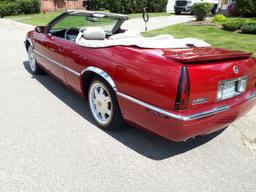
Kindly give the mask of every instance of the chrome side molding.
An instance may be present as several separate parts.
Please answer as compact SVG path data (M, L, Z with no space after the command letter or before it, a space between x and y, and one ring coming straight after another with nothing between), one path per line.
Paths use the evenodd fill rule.
M37 53L35 54L44 58L54 64L72 73L77 76L80 76L87 72L93 72L97 74L103 78L111 85L115 92L117 89L116 85L111 77L104 71L99 68L91 66L88 67L81 72L82 73L77 72L70 68L54 60L35 50L34 49L34 53Z
M222 112L230 109L230 106L227 105L218 107L210 110L197 113L187 116L183 116L179 114L172 113L157 107L146 103L135 98L129 96L123 93L119 92L116 94L130 101L147 108L148 109L160 114L167 117L183 121L186 121L198 119L214 115L214 114Z
M73 70L58 62L46 56L35 50L34 49L34 53L35 53L40 56L46 59L52 63L70 72L76 75L76 76L80 76L80 73L77 72Z
M117 92L117 96L118 95L124 98L137 104L147 108L151 110L161 114L168 117L180 120L182 120L183 117L179 115L171 113L159 108L152 105L148 104L144 102L129 96L123 93L119 92Z

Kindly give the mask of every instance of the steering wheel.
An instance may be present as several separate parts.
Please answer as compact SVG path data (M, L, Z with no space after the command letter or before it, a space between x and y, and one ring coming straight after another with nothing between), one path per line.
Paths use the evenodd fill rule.
M64 38L68 40L73 40L76 39L69 36L73 35L71 36L77 36L79 33L79 29L74 27L70 27L72 28L68 28L65 32ZM72 32L72 34L68 34L71 32Z

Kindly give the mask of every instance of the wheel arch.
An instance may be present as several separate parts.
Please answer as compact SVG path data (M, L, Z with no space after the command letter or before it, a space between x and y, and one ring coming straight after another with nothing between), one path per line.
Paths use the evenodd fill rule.
M108 73L101 69L96 67L91 66L89 67L88 67L81 72L81 85L83 92L83 94L86 98L87 96L88 91L92 80L96 77L101 77L103 79L113 88L114 92L117 92L117 87L114 81L110 75Z

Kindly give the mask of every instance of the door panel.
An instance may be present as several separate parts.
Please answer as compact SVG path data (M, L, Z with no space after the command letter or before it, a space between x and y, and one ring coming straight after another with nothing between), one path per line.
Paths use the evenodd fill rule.
M45 43L46 48L47 46L48 52L47 56L51 63L51 64L49 67L50 72L59 79L63 81L65 84L66 80L64 74L64 68L63 70L64 64L64 58L63 53L65 49L64 50L63 40L60 38L52 36L48 34L46 34Z
M46 42L45 40L46 38L44 33L36 33L35 36L34 41L35 41L34 45L34 49L36 54L36 58L37 62L47 70L50 70L51 62L43 56L47 56L48 54L48 48L46 46Z
M64 62L66 67L72 70L66 70L64 71L67 82L74 90L80 93L81 92L80 75L80 74L87 64L88 63L87 56L86 48L84 49L83 49L76 45L73 41L68 41L67 39L67 41L65 44L65 49L64 56L65 54Z

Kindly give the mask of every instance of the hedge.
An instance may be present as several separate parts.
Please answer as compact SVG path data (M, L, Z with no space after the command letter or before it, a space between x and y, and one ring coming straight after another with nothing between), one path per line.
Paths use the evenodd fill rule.
M245 24L241 26L241 29L242 33L252 34L256 34L256 23L248 23L250 24Z
M223 28L228 31L234 31L239 30L242 24L240 22L236 22L232 21L233 22L228 21L230 22L227 22L223 24Z
M148 12L162 12L166 10L167 0L124 0L105 0L105 5L111 12L127 14L132 13L137 13L142 12L143 8L146 8Z
M227 22L222 23L223 29L230 31L235 31L243 28L241 27L245 25L246 25L244 29L244 31L249 31L252 27L253 29L251 30L254 30L256 23L256 19L246 18L229 18L225 21ZM246 26L249 24L250 26ZM252 23L253 26L251 26Z
M239 15L246 17L256 17L256 0L236 0L236 9Z
M17 0L13 1L9 1L11 2L3 1L5 2L0 1L0 17L9 16L13 15L24 14L39 13L40 11L40 4L39 0Z

